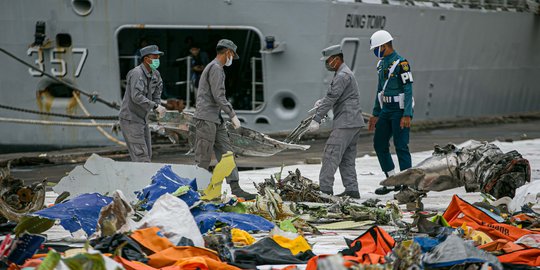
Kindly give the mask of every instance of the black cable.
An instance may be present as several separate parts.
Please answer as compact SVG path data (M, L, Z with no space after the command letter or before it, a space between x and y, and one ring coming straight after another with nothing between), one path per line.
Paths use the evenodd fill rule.
M71 84L61 80L47 73L28 63L16 56L2 48L0 48L0 51L26 66L41 73L42 74L58 83L62 84L74 90L79 92L84 95L90 98L90 101L93 102L97 101L102 103L112 108L119 110L120 106L115 102L110 102L105 100L101 98L96 94L90 94L86 92L79 89Z
M10 110L28 113L43 115L51 116L62 117L73 119L85 119L104 120L118 120L118 116L85 116L73 115L56 113L44 112L33 110L21 108L14 107L0 104L0 108Z

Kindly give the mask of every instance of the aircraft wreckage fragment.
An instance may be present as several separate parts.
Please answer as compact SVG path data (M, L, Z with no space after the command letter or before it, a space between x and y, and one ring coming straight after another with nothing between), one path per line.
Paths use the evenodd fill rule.
M404 189L394 196L401 203L411 203L424 196L429 191L442 191L464 186L467 192L480 192L489 194L498 199L506 196L514 197L516 189L530 181L531 174L529 162L516 151L504 153L494 144L485 142L472 141L467 145L459 149L455 144L449 144L444 147L436 146L432 156L421 162L416 166L401 172L382 181L381 186L393 186L406 185L409 189Z
M306 150L311 147L308 145L300 145L290 141L285 142L274 139L263 133L244 127L235 130L228 122L226 126L234 153L237 154L247 156L266 157L274 155L285 150ZM176 112L168 111L164 117L158 121L154 119L155 122L150 125L152 130L166 136L174 143L178 143L181 137L188 137L189 144L194 145L196 127L192 124L193 114L189 112L184 112L180 113Z
M347 197L340 197L326 194L321 192L318 184L307 178L303 177L298 169L281 179L281 172L259 184L255 184L259 195L255 207L257 213L272 220L281 219L289 215L300 215L301 218L311 223L326 223L346 220L361 221L371 220L379 224L392 224L401 219L401 213L397 205L390 203L383 205L379 205L375 202L369 200L361 204L357 203L353 200Z
M10 174L10 164L5 168L0 169L0 215L11 221L18 221L26 214L37 211L43 208L46 194L45 185L45 181L27 186L24 185L23 180L14 178Z

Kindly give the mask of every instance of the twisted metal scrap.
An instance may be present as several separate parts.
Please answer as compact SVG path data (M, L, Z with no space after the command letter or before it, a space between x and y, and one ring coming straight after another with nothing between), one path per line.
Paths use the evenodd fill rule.
M275 190L281 197L284 201L301 202L335 203L342 203L344 200L336 196L328 195L320 191L320 186L311 180L302 176L298 169L294 172L289 171L289 175L285 178L276 180L272 175L270 179L265 179L264 183L255 184L259 194L264 195L266 186Z
M375 221L379 224L392 224L397 220L401 219L401 213L397 205L376 206L376 203L372 205L369 204L365 205L358 204L346 197L343 198L326 194L321 192L318 184L307 178L303 177L298 169L295 172L290 172L285 178L281 179L281 174L273 175L262 183L255 185L261 198L265 198L263 206L257 199L258 209L265 215L273 219L283 212L283 201L292 202L290 209L297 214L303 215L306 214L310 217L309 222L319 223L323 220L327 221L332 220L349 220L360 221L371 220ZM280 198L277 200L272 198Z
M0 169L0 214L9 220L18 222L26 214L37 211L43 208L46 194L45 186L46 182L44 181L40 183L35 183L29 186L25 186L22 180L11 177L10 172L10 164L5 168Z
M395 197L402 203L408 203L430 191L442 191L458 187L464 186L467 192L479 192L488 193L499 199L505 196L514 197L516 189L530 181L530 166L528 161L515 151L504 153L495 145L490 143L473 141L470 145L458 149L455 145L449 144L444 147L436 146L432 156L421 162L414 167L392 176L380 183L385 186L396 186L405 185L409 187Z

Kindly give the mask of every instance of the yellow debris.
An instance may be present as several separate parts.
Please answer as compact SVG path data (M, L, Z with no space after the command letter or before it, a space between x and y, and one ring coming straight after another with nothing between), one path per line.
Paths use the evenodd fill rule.
M253 244L255 241L255 239L247 232L243 230L235 228L234 227L231 231L232 237L232 242L236 244L235 245L239 244L243 246L245 246Z
M214 169L213 174L211 178L210 184L208 186L204 191L204 196L201 197L201 199L206 200L213 200L220 197L221 193L221 188L223 179L231 174L233 170L236 166L234 159L233 153L229 151L222 156L221 160Z
M300 236L296 237L295 239L291 239L280 235L273 235L272 237L274 241L280 245L282 247L291 250L292 254L296 255L301 252L305 252L309 250L311 250L311 248L307 241L306 241L304 237Z

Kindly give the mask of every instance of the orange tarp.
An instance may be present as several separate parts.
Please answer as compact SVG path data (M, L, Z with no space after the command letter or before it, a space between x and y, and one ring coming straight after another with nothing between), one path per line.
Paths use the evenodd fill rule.
M357 238L350 244L348 249L342 251L343 257L345 260L344 266L348 267L353 263L367 264L368 265L385 263L385 256L390 252L395 245L395 240L385 231L381 227L373 226L360 236ZM325 256L316 256L309 260L307 265L306 270L317 270L317 262L319 258L323 258Z
M169 266L179 266L183 269L194 269L198 268L203 269L214 269L235 270L239 268L221 262L217 254L213 251L207 249L187 246L181 247L175 246L164 250L149 256L149 261L147 265L158 268Z
M456 195L454 195L451 202L443 216L452 227L461 227L463 223L465 223L476 230L484 232L493 239L506 239L511 241L515 241L524 235L539 233L534 231L518 228L508 224L500 223L483 211L463 200Z
M146 248L154 252L158 252L163 250L174 246L168 239L160 235L160 229L156 227L149 227L151 228L140 229L133 232L130 236L133 239Z

